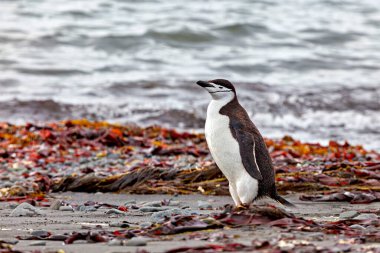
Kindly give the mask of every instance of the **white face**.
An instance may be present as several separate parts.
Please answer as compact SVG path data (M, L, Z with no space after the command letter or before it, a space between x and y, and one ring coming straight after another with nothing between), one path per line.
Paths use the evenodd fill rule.
M202 87L204 88L209 92L214 100L226 99L230 99L232 100L234 96L234 94L233 90L217 84L209 82L210 86L206 87Z

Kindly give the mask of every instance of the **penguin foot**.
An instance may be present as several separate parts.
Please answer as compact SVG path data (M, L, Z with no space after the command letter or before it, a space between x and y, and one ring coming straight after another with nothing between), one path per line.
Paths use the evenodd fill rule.
M235 210L237 211L248 210L250 206L249 204L239 204L241 205L236 206Z

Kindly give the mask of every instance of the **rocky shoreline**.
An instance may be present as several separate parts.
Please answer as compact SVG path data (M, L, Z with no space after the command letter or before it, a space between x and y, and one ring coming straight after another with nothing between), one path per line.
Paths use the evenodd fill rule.
M230 197L224 196L188 195L139 195L103 193L99 194L66 192L61 194L53 194L49 196L49 205L34 207L39 212L16 215L21 206L14 202L0 202L0 239L2 247L0 252L78 252L82 250L90 250L95 253L100 252L232 252L240 251L281 252L378 252L380 244L379 230L380 224L380 203L349 205L345 203L308 202L298 200L299 195L295 194L286 196L298 206L293 209L275 207L270 200L261 200L248 211L235 211L229 208L232 201ZM14 245L6 251L4 247L10 247Z

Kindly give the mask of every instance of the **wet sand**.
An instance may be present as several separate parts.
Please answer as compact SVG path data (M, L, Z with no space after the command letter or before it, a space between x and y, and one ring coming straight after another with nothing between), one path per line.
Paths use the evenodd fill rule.
M44 230L57 234L70 233L74 231L80 232L109 230L114 231L122 228L109 227L110 222L127 221L137 225L146 222L151 222L151 213L144 213L137 211L127 212L125 216L105 214L108 209L101 208L94 212L87 213L78 211L72 212L53 210L47 207L40 208L45 212L46 216L36 217L10 217L11 210L10 203L2 202L0 206L0 239L15 240L15 236L25 236L36 230ZM80 252L84 250L92 253L109 252L134 252L139 248L152 252L161 252L181 246L198 246L212 243L216 244L221 243L201 240L190 240L186 237L189 233L174 235L149 240L147 246L140 247L126 246L110 246L106 243L98 243L90 244L83 241L78 241L70 245L66 245L58 241L46 241L46 246L31 246L30 244L37 241L21 240L13 247L17 250L41 250L45 252L62 249L66 252ZM198 205L199 200L205 201L211 204L214 209L232 203L231 197L226 196L182 195L175 197L168 195L138 195L116 194L94 194L65 192L61 194L53 194L52 197L72 203L82 204L89 200L119 205L131 200L135 200L139 203L173 198L177 201L200 213L220 212L220 210L199 210ZM285 229L265 226L243 227L239 229L219 229L196 232L206 234L222 232L232 239L229 241L251 245L253 240L271 240L279 237L292 238L293 242L307 241L316 245L333 247L342 237L338 235L328 235L318 232L289 232ZM335 202L316 203L298 200L299 195L286 195L286 198L296 204L297 208L287 210L298 216L316 220L338 220L340 213L349 210L359 210L380 209L380 202L362 205L351 205L347 203ZM274 203L269 200L261 200L257 204ZM380 247L380 244L364 244L365 247L374 246ZM363 247L363 245L356 245L353 247Z

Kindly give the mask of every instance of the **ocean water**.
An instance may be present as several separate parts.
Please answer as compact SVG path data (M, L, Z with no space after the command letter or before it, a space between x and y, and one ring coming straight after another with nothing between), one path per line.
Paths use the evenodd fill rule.
M19 123L30 121L48 121L79 117L123 123L131 122L143 125L160 124L181 129L202 131L209 95L195 85L195 81L222 78L231 80L237 87L239 98L265 136L278 137L289 134L305 141L324 142L330 139L364 145L369 148L380 150L380 5L378 0L290 0L286 1L262 0L255 1L241 0L178 1L164 0L141 1L121 0L33 0L0 0L0 121Z

